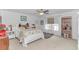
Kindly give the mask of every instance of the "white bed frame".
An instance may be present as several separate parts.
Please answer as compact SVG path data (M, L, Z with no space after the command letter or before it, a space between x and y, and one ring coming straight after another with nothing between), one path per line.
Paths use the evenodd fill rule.
M35 33L26 37L24 37L22 44L24 47L27 47L27 44L33 41L40 39L44 39L44 35L41 31L41 33Z
M20 32L18 28L15 28L15 34L16 32L15 36L20 40L21 43L22 41L22 45L25 47L27 47L27 44L33 41L40 39L44 39L44 35L42 31L39 29L37 29L33 31L33 29L29 30L30 31L25 31L24 34L26 34L22 36L21 30ZM24 31L23 29L22 32ZM21 34L20 36L18 35Z

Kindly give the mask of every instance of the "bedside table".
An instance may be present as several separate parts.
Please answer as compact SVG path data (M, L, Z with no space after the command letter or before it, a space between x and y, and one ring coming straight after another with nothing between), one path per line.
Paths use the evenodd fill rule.
M15 38L15 34L14 31L8 31L7 34L9 38L10 39L14 39Z

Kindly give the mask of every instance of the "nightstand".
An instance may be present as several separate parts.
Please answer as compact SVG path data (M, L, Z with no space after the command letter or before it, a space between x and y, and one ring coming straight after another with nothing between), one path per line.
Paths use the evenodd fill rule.
M15 38L15 34L14 31L8 31L7 34L9 38L10 39L14 39Z

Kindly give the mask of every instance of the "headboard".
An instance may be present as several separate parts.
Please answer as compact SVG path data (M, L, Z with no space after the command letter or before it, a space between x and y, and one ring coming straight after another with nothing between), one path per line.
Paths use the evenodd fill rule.
M29 27L29 23L24 24L26 25L19 24L19 27L24 27L26 29L30 28Z

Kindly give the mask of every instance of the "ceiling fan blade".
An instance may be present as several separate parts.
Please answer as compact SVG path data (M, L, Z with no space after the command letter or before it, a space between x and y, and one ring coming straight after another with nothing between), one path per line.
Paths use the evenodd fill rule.
M49 13L49 10L45 10L44 13L47 14Z
M40 9L36 10L38 13L42 13L47 14L49 13L49 10L45 9Z

